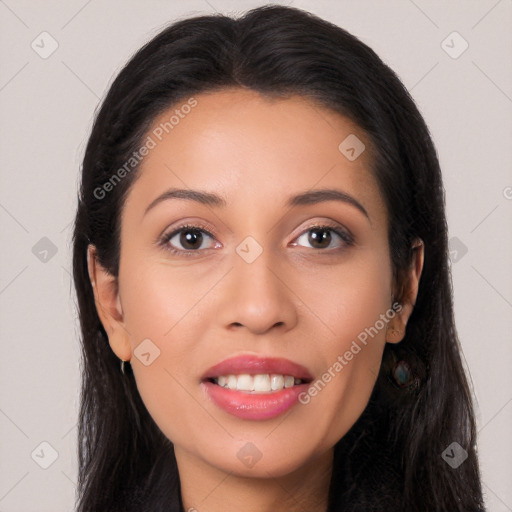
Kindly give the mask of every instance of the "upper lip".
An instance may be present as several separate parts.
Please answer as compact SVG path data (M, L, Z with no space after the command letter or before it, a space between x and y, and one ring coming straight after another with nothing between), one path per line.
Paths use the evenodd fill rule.
M314 379L308 369L299 364L283 358L269 357L264 357L252 355L239 355L224 360L208 369L202 377L202 380L214 378L224 375L239 374L275 374L288 375L308 382Z

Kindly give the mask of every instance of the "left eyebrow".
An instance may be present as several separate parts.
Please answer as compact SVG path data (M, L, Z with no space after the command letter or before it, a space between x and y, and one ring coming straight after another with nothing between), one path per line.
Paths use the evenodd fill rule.
M302 205L316 204L321 202L332 201L338 201L350 204L356 208L366 216L369 221L370 219L367 211L361 203L353 197L346 193L335 189L320 189L308 191L288 198L287 206L292 207Z

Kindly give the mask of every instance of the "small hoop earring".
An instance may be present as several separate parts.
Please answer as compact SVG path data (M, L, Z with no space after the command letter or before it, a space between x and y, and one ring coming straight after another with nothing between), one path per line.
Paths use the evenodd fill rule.
M123 360L121 360L120 368L121 370L121 372L124 376L125 374L125 361Z

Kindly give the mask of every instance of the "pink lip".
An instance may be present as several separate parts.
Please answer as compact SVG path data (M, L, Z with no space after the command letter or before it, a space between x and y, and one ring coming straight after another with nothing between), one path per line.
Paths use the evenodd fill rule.
M209 381L204 381L200 384L205 388L206 392L215 404L227 412L242 419L253 420L266 420L277 416L284 412L294 405L298 400L299 394L307 390L309 384L303 384L266 394L254 394L246 392L227 389L217 385Z
M296 403L301 392L305 391L313 378L308 370L303 366L285 359L277 358L262 358L250 355L244 355L227 359L209 369L203 376L201 384L214 403L225 411L242 419L255 420L264 420L278 416L290 408ZM306 381L305 383L281 390L269 393L253 393L227 389L217 385L209 380L221 375L238 374L246 373L251 375L272 373L292 376Z

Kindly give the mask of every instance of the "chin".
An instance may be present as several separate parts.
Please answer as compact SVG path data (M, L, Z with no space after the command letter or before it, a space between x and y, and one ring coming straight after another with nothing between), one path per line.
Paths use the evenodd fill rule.
M261 441L233 440L229 443L210 446L207 453L203 452L202 457L207 464L220 470L240 477L259 478L272 478L283 477L299 470L320 456L323 452L314 453L314 446L307 452L302 444L301 450L284 449L277 439L275 444L266 439L261 439Z

